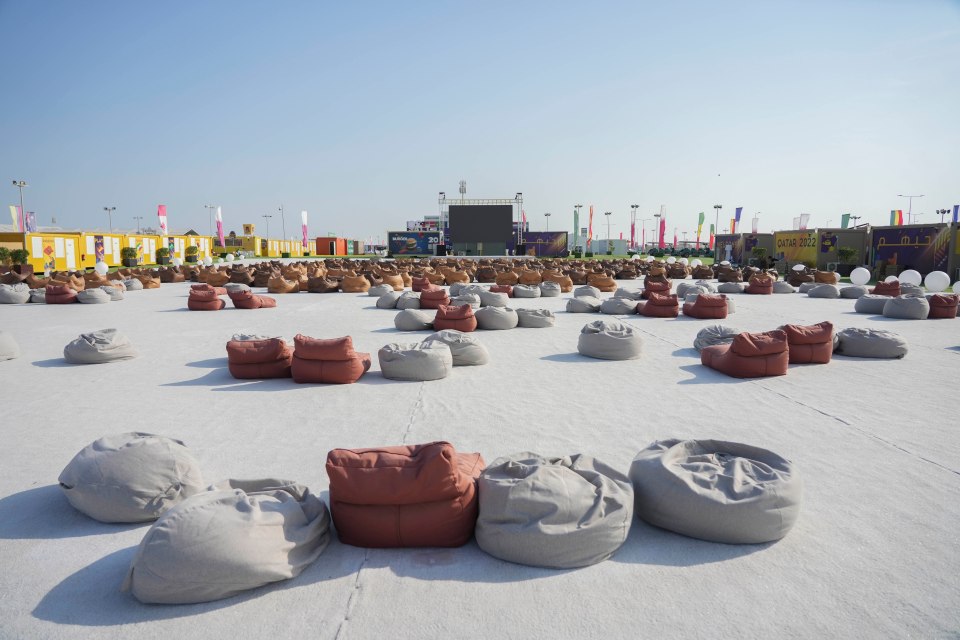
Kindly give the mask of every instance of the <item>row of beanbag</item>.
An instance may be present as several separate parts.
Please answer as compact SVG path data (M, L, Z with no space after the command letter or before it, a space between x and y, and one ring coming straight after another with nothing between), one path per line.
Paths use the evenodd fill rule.
M192 285L188 297L188 309L192 311L215 311L225 309L225 303L219 296L228 295L236 309L243 309L275 308L277 303L275 298L254 294L248 285L236 283L229 283L222 287L215 287L205 283Z
M960 297L956 294L946 294L939 293L926 296L922 295L906 294L895 297L875 294L866 294L857 299L854 309L857 313L874 314L882 315L887 318L916 320L929 319L949 319L956 318L960 301Z
M329 339L319 339L299 334L294 338L294 349L290 348L282 338L255 335L235 334L226 346L229 373L236 379L263 379L291 377L298 383L348 384L356 382L371 367L370 353L355 352L351 336Z
M394 319L395 328L401 331L418 331L452 329L468 332L478 329L483 330L509 330L517 327L526 328L547 328L555 325L555 316L552 311L544 309L513 309L508 307L492 306L484 307L475 311L469 304L454 306L441 305L433 317L420 309L405 309L397 313Z
M90 304L100 304L124 299L125 287L119 282L113 285L89 288L77 291L66 284L51 284L42 289L30 289L25 283L10 285L0 284L0 304L46 303L51 304L63 304L76 302Z
M122 587L141 601L155 603L191 603L221 599L249 589L296 576L322 553L330 538L330 513L342 543L375 548L462 546L475 534L480 548L495 557L515 563L552 568L573 568L591 565L611 557L626 541L634 514L655 526L699 539L734 544L753 544L778 540L787 534L798 518L803 485L791 462L770 451L738 443L671 439L652 443L635 457L628 476L589 456L549 457L527 452L501 457L487 468L480 453L460 453L448 442L363 449L334 449L326 456L331 511L306 488L285 480L225 481L203 489L198 465L180 441L136 432L100 439L79 452L59 477L65 495L78 510L105 522L142 522L156 519L138 548Z
M454 366L474 366L487 364L489 360L489 353L476 336L470 333L452 329L445 329L433 333L420 343L389 343L379 350L378 359L382 375L388 379L404 381L427 381L445 378Z
M748 378L785 375L789 364L829 364L834 348L833 325L829 322L822 322L815 325L807 326L787 324L776 330L760 333L739 333L730 340L700 348L701 364L733 377Z

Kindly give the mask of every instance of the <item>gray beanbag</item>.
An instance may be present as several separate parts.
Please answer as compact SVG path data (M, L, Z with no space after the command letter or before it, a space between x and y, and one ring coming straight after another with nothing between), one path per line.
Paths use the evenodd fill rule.
M483 290L479 295L481 307L506 307L509 302L509 297L506 293L492 292L488 290Z
M105 285L100 287L101 290L107 294L111 301L119 301L124 299L125 295L125 290L124 288Z
M846 299L858 299L863 296L868 294L868 287L861 285L851 285L840 288L840 297Z
M10 360L20 356L20 349L17 343L11 334L0 329L0 361Z
M694 342L694 347L699 353L705 346L710 346L726 344L733 342L734 338L742 332L740 329L719 324L715 324L704 328L699 331Z
M592 296L579 296L567 300L566 308L566 312L571 313L594 313L598 312L602 303L600 299Z
M618 298L615 297L606 299L602 302L599 309L601 313L610 315L637 314L637 309L638 301L630 298Z
M561 288L558 283L550 281L540 282L541 297L559 297L561 293Z
M820 285L822 283L812 282L804 282L799 285L798 290L799 293L804 294L808 293L812 289Z
M924 295L924 291L923 288L917 285L900 282L900 296Z
M471 294L479 296L484 292L488 292L489 288L485 286L478 284L468 284L462 286L456 295L460 295ZM450 296L455 295L451 293Z
M516 311L507 307L498 307L488 306L480 309L475 312L475 316L477 320L477 328L484 330L505 330L512 329L518 326L519 319Z
M451 347L441 341L434 340L429 342L400 344L394 343L388 344L379 350L378 357L382 375L389 379L407 381L425 381L441 379L447 376L453 366Z
M554 313L552 311L544 309L521 309L516 310L518 321L518 326L522 328L547 328L555 326L556 320Z
M31 289L30 292L29 303L38 303L42 304L46 303L45 294L45 288L39 288L35 289Z
M0 304L21 304L29 302L30 298L30 289L28 285L24 283L13 284L15 285L0 284Z
M451 352L453 366L467 366L484 365L489 362L489 353L474 333L466 333L455 330L448 329L431 334L423 342L437 341L447 345Z
M593 458L579 454L560 458L547 458L534 453L524 452L497 459L482 472L478 480L479 514L475 532L478 546L490 555L513 563L552 568L571 568L587 566L608 559L620 548L629 533L632 517L633 491L628 478L620 472Z
M835 353L841 355L852 357L897 359L902 358L907 354L908 346L905 340L900 336L887 330L863 328L848 328L837 332L836 337Z
M707 288L709 293L717 293L717 286L711 282L707 280L697 280L695 283L696 285Z
M600 290L596 287L588 285L584 285L576 288L573 293L575 297L588 297L599 298L601 294Z
M392 290L383 294L378 298L375 306L380 309L395 309L402 294Z
M92 304L102 304L111 302L112 298L107 292L98 287L97 288L85 289L77 292L77 301L81 303Z
M143 285L141 281L134 278L132 278L127 280L123 281L125 287L127 291L132 291L143 290Z
M806 293L811 298L836 299L840 298L840 290L838 286L832 284L822 283L809 288Z
M513 298L538 298L542 295L539 286L535 285L528 285L518 284L513 287Z
M613 297L616 298L622 298L630 300L638 301L642 300L642 291L636 291L627 289L621 287L616 290Z
M233 596L243 591L297 576L323 552L330 540L330 516L325 504L305 487L286 480L267 479L246 481L230 480L219 483L185 501L162 516L146 533L134 557L121 590L130 592L143 603L176 604L207 602Z
M433 325L435 315L418 309L404 309L396 314L394 321L395 323L395 328L401 331L416 331L431 330Z
M480 297L476 294L462 293L459 295L451 298L450 306L459 306L468 305L475 310L479 309L481 306Z
M420 293L411 291L403 291L396 301L395 308L403 310L417 310L421 308L420 297Z
M743 293L746 287L745 283L724 282L726 283L719 283L717 287L717 292L727 294L738 294Z
M779 280L774 282L773 289L773 294L787 294L796 293L798 290L786 281Z
M449 286L448 292L448 296L452 298L457 296L461 294L463 289L470 284L468 283L455 282Z
M236 293L240 293L248 291L253 291L249 285L242 283L231 283L233 282L224 284L224 288L228 294Z
M708 293L712 292L708 288L693 282L681 282L677 284L676 293L679 299L685 299L689 294L694 293L698 294L701 293Z
M198 463L181 441L149 433L130 432L103 437L90 444L76 454L59 476L60 487L73 507L96 520L109 523L144 522L155 520L163 513L188 497L202 491L204 486Z
M802 483L791 462L770 451L744 444L723 441L670 439L653 443L639 453L631 465L630 478L633 483L636 515L649 524L695 538L731 544L753 544L778 540L787 534L798 517L802 495Z
M873 294L866 294L856 299L854 309L856 313L873 314L882 315L886 303L892 297Z
M882 310L884 317L897 319L920 320L927 319L930 311L929 301L922 295L909 294L894 298L888 298Z
M384 295L388 293L394 293L394 289L391 285L383 284L371 286L367 293L368 297L375 297L379 298Z
M582 328L578 343L578 352L583 355L606 360L625 360L639 358L641 355L643 342L641 336L631 327L613 320L598 320L587 324Z
M64 357L67 362L75 364L95 364L106 363L134 358L138 355L136 350L127 337L114 328L110 328L83 334L64 347Z

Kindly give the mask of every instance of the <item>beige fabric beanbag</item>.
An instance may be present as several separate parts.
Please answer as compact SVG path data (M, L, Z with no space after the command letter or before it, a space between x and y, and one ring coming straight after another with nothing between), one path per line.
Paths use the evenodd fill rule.
M10 333L0 329L0 361L10 360L20 356L20 348Z
M474 332L466 333L451 329L446 329L432 334L424 339L424 343L431 342L441 342L450 348L453 366L467 366L484 365L489 362L489 353Z
M533 453L525 452L497 459L481 473L478 481L479 511L475 534L479 547L497 558L525 565L556 568L570 568L587 566L609 558L621 547L629 532L633 509L633 491L628 478L620 472L591 457L580 455L558 458L549 458Z
M83 334L64 347L64 357L67 362L74 364L95 364L106 363L134 358L138 355L136 350L127 337L114 328L110 328Z
M475 312L477 323L477 328L481 330L507 330L512 329L518 326L519 319L516 311L508 307L486 306Z
M397 313L394 319L395 328L401 331L417 331L432 330L433 324L434 316L427 312L417 309L405 309Z
M599 320L587 324L582 328L578 343L578 352L586 356L608 360L625 360L639 358L641 355L643 342L641 336L631 327L619 322L611 320Z
M450 372L453 366L452 352L449 346L443 341L428 341L430 342L401 344L394 343L388 344L379 350L378 357L382 374L385 378L404 381L427 381L445 378Z
M181 441L147 433L129 432L100 438L77 453L59 476L60 486L70 503L78 510L99 521L111 523L152 521L181 501L203 490L204 485L198 463Z
M518 321L518 327L525 328L547 328L555 326L556 320L554 313L546 309L527 309L521 308L516 310Z
M146 533L132 562L122 588L144 603L179 604L206 602L229 597L244 591L297 576L323 552L330 540L330 516L325 504L305 487L286 480L265 479L248 481L230 480L219 483L185 501L162 516Z

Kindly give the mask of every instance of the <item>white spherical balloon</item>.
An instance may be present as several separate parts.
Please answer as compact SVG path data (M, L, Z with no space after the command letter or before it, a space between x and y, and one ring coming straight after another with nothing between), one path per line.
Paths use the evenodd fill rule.
M671 256L672 257L667 258L667 263L669 264L673 264L677 261L675 257Z
M701 266L702 266L703 262L699 259L695 259L690 262L690 266L694 267L695 268Z
M654 261L654 257L652 256L648 256L645 261L648 263L652 263Z
M950 279L948 274L942 271L935 271L928 273L924 280L924 284L927 290L932 293L937 293L946 290L950 285Z
M229 262L233 262L235 259L235 255L233 254L227 254L226 261Z
M225 260L221 257L218 257L216 261L217 264L222 264L224 261Z
M180 258L173 258L172 261L172 265L178 267L182 265L182 262Z
M793 272L794 271L798 271L796 272L804 271L807 267L803 264L797 264L792 267Z
M863 267L858 267L853 269L850 275L851 282L855 285L864 285L870 280L871 274L869 270Z
M953 293L960 294L960 281L958 281L953 285L952 289Z
M911 269L900 272L899 279L901 283L919 286L922 281L922 276L918 271Z
M203 263L206 266L210 266L214 263L211 257L208 256L204 258Z
M684 266L686 266L690 263L689 262L687 258L681 258L679 261L680 264Z
M100 275L103 276L107 274L109 269L105 262L98 262L95 267L95 272Z
M887 277L884 281L884 282L888 283L897 282L900 280L895 276L892 275Z
M725 261L721 261L720 265L723 266L729 266L731 265L730 261L724 260Z

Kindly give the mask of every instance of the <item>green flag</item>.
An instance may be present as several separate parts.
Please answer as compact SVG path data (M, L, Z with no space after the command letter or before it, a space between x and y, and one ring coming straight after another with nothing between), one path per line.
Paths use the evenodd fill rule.
M848 227L851 214L843 214L841 220L841 228L843 229L847 229Z
M703 225L705 219L704 212L700 212L699 215L698 225Z

